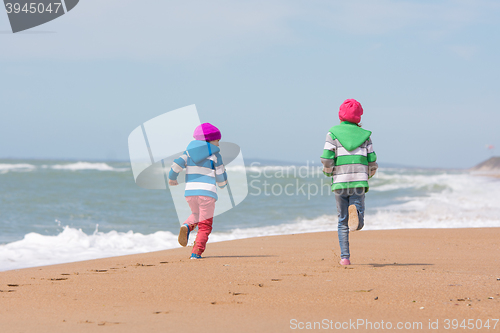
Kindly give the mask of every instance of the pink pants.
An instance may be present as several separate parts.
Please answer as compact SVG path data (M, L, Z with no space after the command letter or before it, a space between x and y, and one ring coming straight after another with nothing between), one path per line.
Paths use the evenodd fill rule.
M204 252L209 235L212 230L213 217L215 208L215 198L204 196L188 196L186 199L191 209L192 213L185 222L189 227L190 232L198 226L198 231L192 252L193 253L200 255Z

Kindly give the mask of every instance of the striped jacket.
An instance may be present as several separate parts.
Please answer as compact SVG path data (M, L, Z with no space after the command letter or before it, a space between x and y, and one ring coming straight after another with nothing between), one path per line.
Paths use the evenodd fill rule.
M321 160L324 166L324 171L327 176L333 176L332 181L332 191L339 189L350 188L364 187L366 192L369 189L368 180L375 172L378 167L376 161L377 157L373 149L372 142L370 138L371 132L358 127L355 123L343 122L341 124L331 128L327 135Z
M218 199L216 188L216 184L221 188L225 187L227 183L227 176L220 152L220 148L205 141L194 140L188 146L185 152L179 158L175 159L170 170L168 178L175 181L180 173L185 167L186 171L185 182L186 180L185 196L206 196Z

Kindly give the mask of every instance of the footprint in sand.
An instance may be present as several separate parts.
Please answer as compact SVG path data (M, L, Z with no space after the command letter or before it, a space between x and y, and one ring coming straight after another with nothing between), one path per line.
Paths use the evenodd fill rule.
M112 325L116 325L121 323L119 322L99 322L98 325L99 326Z

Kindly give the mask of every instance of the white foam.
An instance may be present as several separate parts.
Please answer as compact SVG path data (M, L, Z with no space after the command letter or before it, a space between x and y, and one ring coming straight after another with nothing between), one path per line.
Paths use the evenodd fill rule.
M57 170L65 170L74 171L87 170L108 171L116 171L120 172L129 170L129 168L115 168L105 163L100 163L80 162L64 164L59 164L44 166Z
M481 188L484 183L493 184L499 184L499 180L487 177L481 177L471 173L465 172L450 172L446 171L431 173L396 173L392 174L388 172L388 169L383 169L377 173L370 181L370 190L381 192L405 189L429 190L431 191L442 190L446 188L456 190L462 190L466 188Z
M170 232L160 231L153 234L145 235L131 231L124 233L113 231L106 233L96 231L91 235L87 235L83 231L66 226L61 233L55 236L49 236L32 233L25 235L24 239L4 245L0 245L0 271L72 262L124 255L151 252L180 247L177 241L177 236ZM281 235L330 230L334 230L334 223L330 216L323 216L312 221L303 219L292 223L273 226L240 229L236 229L226 233L211 233L209 243L215 242L263 236ZM190 236L190 245L192 245L197 233L193 232Z
M83 231L65 226L61 233L56 236L48 236L32 233L25 235L24 239L4 245L0 245L0 271L30 267L64 263L123 255L149 252L178 247L176 236L169 232L161 231L148 235L132 232L122 233L114 231L104 233L96 231L91 235L87 235Z
M414 175L410 176L398 175L381 175L382 180L392 179L393 183L383 183L379 186L372 186L370 190L382 192L381 191L410 188L422 190L425 195L414 197L401 197L397 199L400 203L378 208L375 214L367 215L366 229L431 228L499 227L500 227L500 181L490 178L474 176L466 173L458 174L443 173L436 175Z
M9 171L22 172L28 172L32 171L36 169L36 166L29 164L21 163L19 164L0 164L0 174L8 173Z

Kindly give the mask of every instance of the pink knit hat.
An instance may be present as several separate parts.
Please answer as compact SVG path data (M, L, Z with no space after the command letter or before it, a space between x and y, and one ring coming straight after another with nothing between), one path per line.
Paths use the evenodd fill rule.
M346 99L342 104L340 107L339 112L339 119L342 121L346 121L358 124L361 120L361 116L363 113L363 109L360 103L354 99Z
M209 123L204 123L198 126L197 126L194 132L193 136L196 140L207 141L220 140L221 138L221 133L218 128L213 125Z

